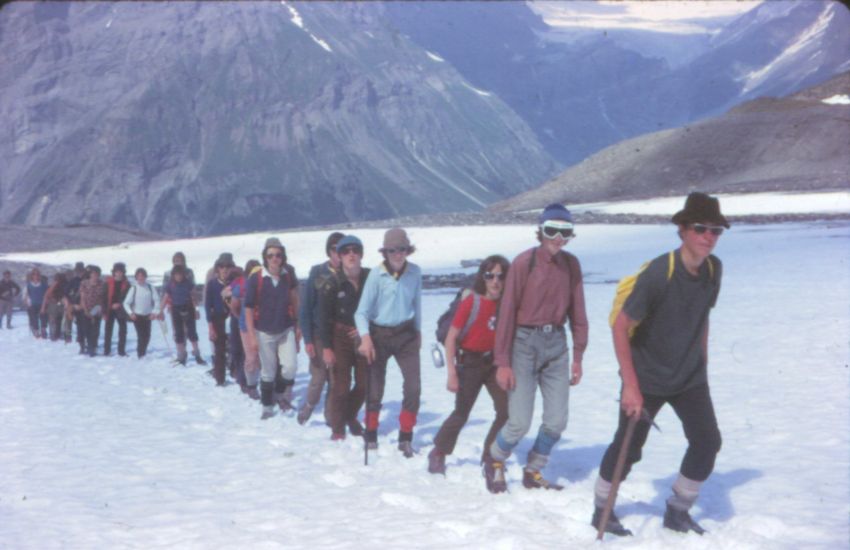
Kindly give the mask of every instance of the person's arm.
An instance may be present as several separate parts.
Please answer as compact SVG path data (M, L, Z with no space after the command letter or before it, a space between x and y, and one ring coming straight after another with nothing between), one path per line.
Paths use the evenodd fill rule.
M378 289L380 273L380 269L377 268L370 271L367 277L358 307L355 314L355 322L361 341L358 352L366 358L369 363L373 362L375 358L375 353L374 346L369 331L369 323L373 315L373 309L378 298Z
M702 337L702 343L703 358L706 365L708 364L708 349L709 327L709 320L710 319L706 318L705 326Z
M619 366L619 370L622 382L621 401L621 407L628 416L639 416L643 406L643 400L633 362L629 334L630 330L637 325L638 321L633 320L622 310L615 321L612 331L614 347Z
M304 294L304 299L300 306L298 314L301 326L304 342L310 357L314 357L314 352L313 343L314 339L313 328L314 321L313 316L313 311L320 298L320 292L317 292L316 285L316 279L318 275L319 266L313 266L309 273Z
M228 304L229 309L231 314L235 317L240 317L241 311L241 298L240 298L238 286L234 285L230 285L228 288L231 290L230 297Z
M137 293L137 286L133 285L126 295L124 299L122 304L125 311L131 320L136 321L136 315L133 307L135 298Z
M568 314L571 333L573 337L573 359L571 369L571 385L576 385L580 383L583 374L582 363L583 355L588 343L589 326L586 312L582 273L580 264L577 258L571 257L570 277L577 280L571 282L572 289Z
M245 292L244 298L245 304L246 331L249 338L256 344L257 339L254 315L254 310L257 291L257 277L262 277L264 273L260 272L249 277L244 288Z
M334 365L336 360L333 348L333 336L338 287L333 277L330 277L324 284L318 294L318 313L317 318L318 334L313 336L320 340L323 348L322 353L322 360L329 369Z
M29 285L25 285L23 292L22 299L22 300L24 304L27 308L31 305L29 295Z
M422 340L421 332L422 310L421 306L422 284L422 280L421 271L417 270L417 275L415 288L414 305L414 321L418 337L417 348L421 348Z
M12 281L11 280L11 284L13 289L13 297L18 297L21 293L21 288L16 282Z

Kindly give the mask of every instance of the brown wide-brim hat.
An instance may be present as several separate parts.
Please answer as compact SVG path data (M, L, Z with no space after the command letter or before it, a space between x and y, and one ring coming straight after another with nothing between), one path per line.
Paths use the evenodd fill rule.
M720 210L719 200L704 193L700 192L692 192L687 197L684 208L672 216L672 222L678 225L685 225L691 223L707 223L721 225L729 229L730 224Z
M382 250L392 248L398 248L403 247L407 248L411 247L409 239L405 230L399 227L395 227L390 229L385 233Z

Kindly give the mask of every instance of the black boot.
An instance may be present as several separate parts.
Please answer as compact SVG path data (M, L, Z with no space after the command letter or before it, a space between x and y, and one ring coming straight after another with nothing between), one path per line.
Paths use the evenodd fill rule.
M693 531L699 535L703 535L705 531L700 525L691 518L687 510L682 510L675 508L668 504L666 510L663 521L664 527L675 531L685 533Z
M378 449L377 436L377 430L365 430L365 439L368 449L373 450Z
M359 437L363 435L364 429L361 423L355 418L351 418L348 422L349 433L353 436Z
M428 455L428 472L432 474L441 474L445 475L446 471L445 460L445 455L435 447L430 452Z
M610 533L620 537L625 536L632 536L632 532L625 528L612 510L606 523L604 530L604 532ZM602 518L603 510L600 506L595 508L592 518L591 525L598 530Z
M399 439L398 448L403 454L405 458L412 458L416 452L412 445L412 432L399 432Z

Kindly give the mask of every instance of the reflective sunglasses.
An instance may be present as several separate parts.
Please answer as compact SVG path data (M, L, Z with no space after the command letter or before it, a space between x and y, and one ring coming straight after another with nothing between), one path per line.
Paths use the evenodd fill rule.
M269 259L278 258L282 259L283 258L283 254L281 253L268 253L267 255L266 253L266 258Z
M350 245L342 248L338 253L341 256L343 256L354 253L355 254L362 255L363 251L361 247L354 245Z
M569 222L556 220L548 220L542 224L541 229L543 236L549 239L553 239L559 236L566 240L572 239L575 235L573 228L573 224Z
M388 254L405 253L409 252L410 248L408 247L396 247L392 248L384 248L384 252Z
M498 273L498 274L491 272L485 272L483 275L484 280L489 281L490 281L497 278L502 281L506 279L506 274L504 273Z
M715 226L702 224L698 223L690 224L696 234L703 234L708 231L715 236L719 236L723 233L725 228L721 226Z

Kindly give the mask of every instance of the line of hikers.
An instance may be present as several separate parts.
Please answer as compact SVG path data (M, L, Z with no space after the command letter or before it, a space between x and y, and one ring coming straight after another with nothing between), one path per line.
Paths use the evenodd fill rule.
M392 228L384 234L381 263L373 269L363 267L364 245L358 237L335 232L326 239L326 261L311 268L302 297L295 269L287 261L286 249L277 238L267 238L259 260L236 268L231 254L223 253L207 275L203 305L214 356L211 373L219 385L225 385L226 365L246 395L262 403L262 420L294 408L292 394L301 339L310 360L310 381L296 420L305 425L326 390L324 418L334 440L363 435L367 448L375 450L388 361L394 358L403 378L398 447L405 457L414 457L413 436L420 404L420 349L422 344L421 269L408 259L416 250L402 228ZM428 457L428 472L441 474L481 390L486 387L496 414L483 443L481 462L487 488L494 493L506 492L505 464L515 447L530 430L538 387L542 397L542 420L523 468L522 485L527 488L563 489L541 476L552 450L567 426L570 387L580 383L588 330L580 260L562 249L576 236L572 214L561 204L551 204L538 216L537 244L510 261L496 254L480 263L472 288L462 290L438 324L437 336L446 349L446 388L456 396L454 410L440 427ZM599 530L622 536L631 534L612 511L615 470L621 470L617 484L639 460L652 420L666 402L671 405L681 421L689 445L667 503L663 526L681 532L705 532L688 514L713 466L721 441L707 380L709 313L719 293L723 264L711 254L727 223L717 199L695 191L672 218L682 245L645 264L638 273L621 281L611 318L615 353L620 367L621 393L618 428L601 461L591 523ZM36 338L61 333L70 342L70 318L76 318L81 353L95 354L101 317L104 321L104 354L109 355L114 322L119 324L118 353L126 356L126 324L132 320L138 334L138 357L144 357L153 323L170 310L178 363L187 363L186 338L192 344L195 360L203 365L195 323L199 318L194 275L180 252L163 279L162 300L142 267L135 271L135 285L128 284L125 265L117 262L104 282L97 267L77 265L70 279L57 274L50 287L34 269L25 290L31 327ZM7 272L0 287L0 301L15 292ZM64 323L56 324L57 302L64 302ZM365 428L357 418L365 402ZM566 328L572 336L572 351L567 344Z

